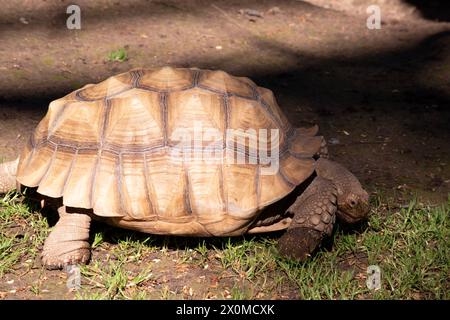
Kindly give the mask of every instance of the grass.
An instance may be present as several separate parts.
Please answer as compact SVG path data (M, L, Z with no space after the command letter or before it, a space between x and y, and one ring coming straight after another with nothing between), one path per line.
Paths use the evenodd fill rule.
M128 54L125 48L119 48L119 49L109 52L108 56L107 57L108 61L113 62L115 61L122 62L126 61L128 58Z
M273 257L275 241L262 239L260 241L250 240L245 240L238 244L232 243L230 237L223 248L215 248L216 252L216 256L220 261L223 268L230 268L235 272L248 280L252 280L266 272L271 270L275 266L276 262Z
M385 205L379 198L375 204L367 225L358 231L350 232L337 227L332 239L333 247L325 246L306 262L298 263L279 257L276 250L276 237L266 236L213 239L186 239L152 236L115 229L94 230L92 238L93 256L91 263L81 268L82 288L72 296L79 299L212 299L221 298L238 300L245 299L291 298L310 299L449 299L450 229L449 223L450 197L448 203L435 207L423 206L412 201L408 207L398 209ZM21 276L25 280L38 259L39 251L48 232L48 226L44 218L22 202L18 195L11 193L0 199L0 293L3 280ZM370 289L366 286L367 266L377 265L381 271L381 285L379 289ZM35 281L30 280L27 291L30 298L41 296L48 286L44 280L37 285ZM63 271L44 271L43 280L53 274L64 275ZM67 290L62 282L61 290Z
M38 249L43 243L48 233L48 226L44 218L40 215L31 213L31 208L21 202L17 193L9 193L0 199L0 278L9 272L13 271L22 262L21 268L25 267L30 268L31 266L30 261L34 260L38 254Z

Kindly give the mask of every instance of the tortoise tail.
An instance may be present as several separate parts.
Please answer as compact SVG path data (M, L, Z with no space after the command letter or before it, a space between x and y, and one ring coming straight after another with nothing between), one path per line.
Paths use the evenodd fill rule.
M2 193L6 193L16 188L16 176L18 163L19 159L16 159L16 160L0 164L0 194Z

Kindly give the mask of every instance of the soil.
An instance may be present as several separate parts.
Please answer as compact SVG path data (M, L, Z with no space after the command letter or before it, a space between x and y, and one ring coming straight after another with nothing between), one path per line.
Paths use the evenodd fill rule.
M166 65L224 70L232 74L251 78L259 85L272 89L281 107L295 126L305 126L317 123L329 143L330 154L356 174L372 195L391 198L401 207L415 197L425 203L438 204L446 201L450 192L450 107L450 26L445 1L429 1L426 7L418 1L349 0L341 1L250 0L246 1L155 1L133 0L109 1L75 1L81 7L81 30L66 29L66 7L74 1L3 1L0 18L0 156L7 160L15 158L31 132L46 112L49 102L86 84L98 82L112 75L138 67L153 67ZM366 8L372 4L380 5L382 15L381 29L368 29ZM128 57L125 62L112 62L107 59L109 52L125 47Z

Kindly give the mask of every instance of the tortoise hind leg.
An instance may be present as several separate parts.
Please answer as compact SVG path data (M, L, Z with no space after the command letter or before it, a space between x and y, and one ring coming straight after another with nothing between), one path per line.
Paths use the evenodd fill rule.
M287 211L294 214L292 221L286 232L280 239L278 243L278 250L282 255L299 261L303 261L318 247L325 236L331 235L336 216L337 204L337 191L335 186L330 180L320 177L316 177L310 185L297 199Z
M89 234L91 218L89 215L77 213L66 213L66 207L62 206L58 210L60 218L49 235L45 242L41 258L43 263L47 269L60 269L67 265L76 264L86 264L90 256Z

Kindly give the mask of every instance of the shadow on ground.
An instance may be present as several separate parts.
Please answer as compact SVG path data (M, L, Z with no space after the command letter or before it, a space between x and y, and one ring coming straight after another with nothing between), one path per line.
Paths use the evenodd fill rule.
M431 20L446 21L450 21L450 2L446 0L405 0L405 2L414 5L421 13L423 17Z

